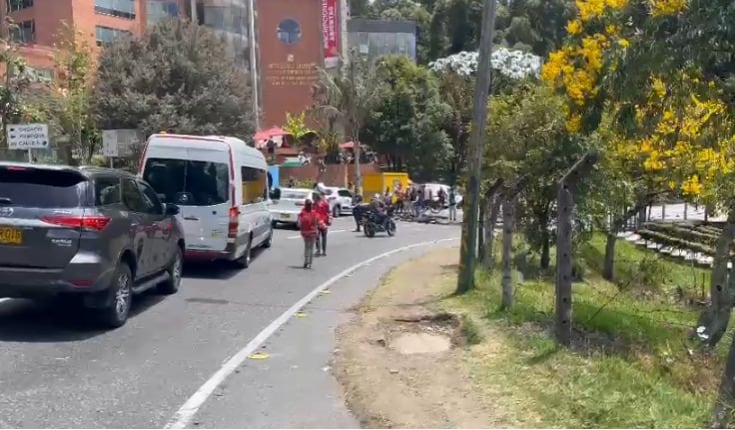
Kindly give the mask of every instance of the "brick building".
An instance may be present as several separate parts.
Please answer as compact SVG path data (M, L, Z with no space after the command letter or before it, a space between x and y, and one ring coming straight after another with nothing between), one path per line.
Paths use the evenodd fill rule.
M192 18L192 4L196 9L194 17L200 24L212 28L226 40L230 52L238 66L245 68L249 67L248 19L249 15L248 0L25 0L5 0L7 7L0 7L0 17L5 18L8 14L20 28L12 34L13 39L22 44L21 52L38 75L49 77L52 73L54 42L64 22L73 26L87 37L91 46L102 46L127 35L140 35L150 26L167 16Z

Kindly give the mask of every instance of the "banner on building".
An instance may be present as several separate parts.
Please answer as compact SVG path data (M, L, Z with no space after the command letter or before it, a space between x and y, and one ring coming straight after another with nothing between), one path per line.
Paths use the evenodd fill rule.
M324 64L325 68L333 68L338 66L339 62L339 27L338 0L321 0L322 6L322 25L324 56Z

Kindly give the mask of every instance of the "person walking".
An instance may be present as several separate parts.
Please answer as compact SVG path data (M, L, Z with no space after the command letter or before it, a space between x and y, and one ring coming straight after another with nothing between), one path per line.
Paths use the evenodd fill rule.
M321 194L317 192L318 193L314 193L314 209L319 217L320 223L318 234L316 255L326 256L327 234L328 226L331 225L331 212L330 207L326 200L323 199Z
M304 261L303 265L304 269L311 268L314 254L314 247L318 234L320 225L320 218L313 207L313 203L310 199L306 199L304 206L299 215L297 221L304 244Z
M456 197L456 191L454 187L451 187L449 193L448 199L449 211L449 222L456 222L457 218Z

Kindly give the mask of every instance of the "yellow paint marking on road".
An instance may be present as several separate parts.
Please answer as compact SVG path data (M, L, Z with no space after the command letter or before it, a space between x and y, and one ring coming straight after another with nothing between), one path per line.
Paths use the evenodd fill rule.
M248 356L249 359L256 360L261 360L269 358L269 354L265 352L256 352Z
M308 315L306 313L302 312L298 312L294 315L298 318L304 318Z

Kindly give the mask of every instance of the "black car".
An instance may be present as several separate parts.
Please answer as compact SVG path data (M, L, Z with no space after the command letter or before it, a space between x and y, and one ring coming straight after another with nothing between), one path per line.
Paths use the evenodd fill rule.
M144 181L128 173L107 168L58 166L15 163L0 163L0 297L33 298L56 296L79 299L87 307L95 310L105 325L118 328L127 321L133 295L154 287L167 294L175 293L179 288L185 244L181 225L176 216L179 210L175 205L161 203L155 191Z

